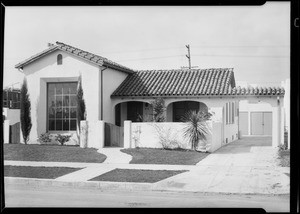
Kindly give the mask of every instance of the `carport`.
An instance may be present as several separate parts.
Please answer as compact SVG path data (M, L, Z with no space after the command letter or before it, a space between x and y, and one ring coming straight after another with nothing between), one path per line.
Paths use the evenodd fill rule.
M241 95L237 95L239 101L246 100L252 104L259 104L264 103L270 106L267 111L263 109L258 109L252 112L251 111L247 112L239 112L239 130L242 135L261 136L272 136L272 147L276 147L284 143L284 108L283 106L284 90L279 88L275 90L268 90L268 88L250 88Z

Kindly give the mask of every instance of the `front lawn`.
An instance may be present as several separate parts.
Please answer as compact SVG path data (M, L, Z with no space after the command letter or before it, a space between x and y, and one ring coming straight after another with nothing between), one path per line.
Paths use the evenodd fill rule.
M289 149L287 150L279 150L278 153L278 157L280 161L279 165L283 167L290 167L290 151Z
M71 146L49 145L41 145L9 144L4 144L4 160L27 161L34 161L57 162L79 162L98 163L103 163L107 157L103 154L98 153L96 149L90 148L81 148L77 146Z
M134 149L122 149L121 151L132 156L133 157L130 163L133 164L156 164L177 165L194 165L209 155L209 153L204 153L188 150L166 150L162 149L146 148L136 148Z
M188 170L152 170L132 169L120 169L118 168L89 180L90 181L102 181L123 182L130 182L149 183L154 183L167 178L187 171Z
M76 171L82 169L80 168L60 167L41 167L21 166L10 166L6 165L5 167L4 165L4 176L7 177L17 177L34 178L51 179L55 179L59 177Z

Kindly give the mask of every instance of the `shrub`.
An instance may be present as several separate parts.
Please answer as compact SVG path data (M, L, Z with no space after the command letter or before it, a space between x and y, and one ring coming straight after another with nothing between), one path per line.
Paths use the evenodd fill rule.
M23 83L21 88L20 97L20 119L22 134L24 143L27 144L32 125L31 120L31 105L28 92L27 83L26 78L24 78Z
M163 149L169 150L172 149L179 149L181 148L181 144L180 143L177 139L177 136L171 128L166 128L162 126L156 125L154 123L153 127L157 130L156 131L159 141L159 143L162 145Z
M39 142L42 143L46 143L51 142L50 134L48 133L43 133L43 135L42 133L38 139Z
M153 118L154 122L164 122L165 120L165 118L164 113L166 109L165 105L164 100L163 98L156 98L151 104L153 108Z
M72 135L64 135L58 134L56 137L56 141L57 141L62 145L63 145L67 142L68 142L71 136Z
M210 113L206 113L201 111L198 112L194 111L188 111L183 118L184 122L187 122L184 131L184 137L186 137L191 145L191 149L196 150L200 141L206 141L206 136L209 132L208 128L207 127L206 121L209 120L212 115Z

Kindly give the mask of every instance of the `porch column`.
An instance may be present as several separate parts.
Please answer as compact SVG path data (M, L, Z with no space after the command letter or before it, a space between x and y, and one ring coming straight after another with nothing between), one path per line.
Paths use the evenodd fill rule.
M281 124L282 126L281 119L281 113L280 108L282 108L278 105L279 106L272 107L272 147L278 147L281 143L280 144L281 136Z

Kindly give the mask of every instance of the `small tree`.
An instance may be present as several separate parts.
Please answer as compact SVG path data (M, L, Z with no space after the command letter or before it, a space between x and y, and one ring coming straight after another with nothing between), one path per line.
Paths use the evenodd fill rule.
M80 126L80 122L81 120L85 120L86 118L86 109L85 102L83 96L83 92L81 80L81 74L79 77L77 91L77 123L79 128ZM78 130L80 131L80 127Z
M164 99L162 98L157 98L150 104L152 104L153 110L153 118L154 122L164 122L165 120L165 116L164 114L166 109Z
M31 105L28 92L27 81L25 77L21 88L20 97L20 118L22 134L24 143L27 144L32 125L31 118Z
M184 130L184 137L186 137L189 141L191 145L191 149L196 150L197 146L198 148L199 141L204 140L206 140L206 136L209 132L207 126L206 121L209 120L212 115L210 113L206 113L201 111L198 112L194 111L189 111L184 115L183 120L184 122L188 122Z

